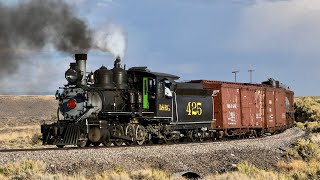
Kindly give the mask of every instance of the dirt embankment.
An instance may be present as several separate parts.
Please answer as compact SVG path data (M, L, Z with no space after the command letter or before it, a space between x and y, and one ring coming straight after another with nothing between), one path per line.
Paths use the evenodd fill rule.
M283 156L283 149L287 148L300 137L306 133L298 128L287 129L284 133L263 138L231 141L185 144L165 145L134 147L109 148L97 149L76 149L65 151L60 151L32 152L12 152L0 153L0 165L9 162L27 159L46 162L47 166L47 171L53 173L61 172L71 174L79 172L83 172L89 176L105 170L111 170L119 168L130 172L136 170L152 168L153 169L160 169L170 173L185 171L191 170L205 176L213 173L230 171L234 168L236 164L242 161L246 161L258 167L273 169L279 160L285 160Z

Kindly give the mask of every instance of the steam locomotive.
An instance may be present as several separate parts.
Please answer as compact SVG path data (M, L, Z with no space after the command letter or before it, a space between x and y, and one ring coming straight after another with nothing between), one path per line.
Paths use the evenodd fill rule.
M281 131L292 126L294 120L293 111L293 92L287 88L279 86L279 82L271 79L261 84L241 83L215 81L195 80L184 82L177 82L178 76L150 71L147 67L132 67L127 70L121 64L121 58L117 58L112 69L103 66L87 75L86 70L87 54L75 54L75 62L70 63L70 67L65 73L65 77L68 83L63 88L62 92L58 90L55 96L59 103L57 115L59 119L54 123L41 125L42 140L44 145L55 145L61 148L67 145L76 145L80 147L105 145L106 146L113 145L117 146L124 145L151 143L176 143L180 141L197 141L210 140L227 137L249 136L254 137Z

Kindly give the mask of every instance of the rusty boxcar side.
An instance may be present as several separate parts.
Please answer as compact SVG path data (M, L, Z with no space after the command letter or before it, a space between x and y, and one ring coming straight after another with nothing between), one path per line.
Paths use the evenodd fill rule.
M212 125L212 128L219 129L263 129L272 132L292 125L293 121L293 92L287 89L260 84L237 83L216 81L200 80L192 82L201 82L204 89L210 89L216 92L214 99L214 113L215 121Z

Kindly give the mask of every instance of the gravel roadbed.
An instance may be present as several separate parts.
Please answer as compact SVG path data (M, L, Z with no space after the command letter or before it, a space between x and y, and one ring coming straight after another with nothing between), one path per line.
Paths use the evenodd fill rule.
M287 149L298 138L305 135L304 131L298 128L291 128L280 134L275 135L262 138L219 142L212 142L189 144L168 145L133 147L109 148L93 149L75 149L64 151L55 151L25 152L14 152L0 153L0 165L9 162L14 162L26 159L44 161L47 166L47 171L53 173L61 173L72 174L80 172L89 176L95 173L107 170L112 170L118 168L122 168L128 171L150 168L154 168L163 170L169 173L173 173L182 171L191 170L202 175L228 171L234 168L235 164L245 160L259 167L268 168L273 168L279 160L283 160L283 149Z

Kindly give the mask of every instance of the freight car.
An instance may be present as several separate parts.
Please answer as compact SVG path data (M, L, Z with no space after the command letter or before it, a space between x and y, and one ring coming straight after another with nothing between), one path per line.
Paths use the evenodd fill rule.
M111 70L103 66L94 72L87 75L86 70L87 54L75 54L75 62L70 63L70 68L64 73L68 83L62 89L57 91L56 98L59 102L57 123L41 125L43 145L55 145L60 148L69 145L77 145L81 147L92 145L97 147L101 144L107 146L112 144L116 146L136 144L141 145L145 143L175 143L179 141L195 141L212 140L227 137L255 137L270 133L282 131L292 126L294 120L293 111L293 92L286 88L279 86L279 82L271 79L261 84L223 82L219 81L194 80L186 82L177 82L178 76L150 71L145 67L133 67L127 70L122 67L120 58L116 59ZM61 113L63 118L58 118Z

